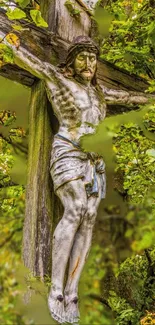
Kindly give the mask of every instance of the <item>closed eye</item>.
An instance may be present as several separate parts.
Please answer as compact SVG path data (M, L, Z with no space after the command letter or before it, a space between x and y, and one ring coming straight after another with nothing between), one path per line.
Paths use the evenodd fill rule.
M97 59L95 57L91 57L90 60L93 61Z
M78 59L78 60L82 60L81 61L85 59L85 57L84 56L80 56Z

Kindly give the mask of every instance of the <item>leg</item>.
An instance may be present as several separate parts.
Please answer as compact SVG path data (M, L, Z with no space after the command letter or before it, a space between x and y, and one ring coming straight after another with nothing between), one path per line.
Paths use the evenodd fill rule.
M101 192L98 197L90 197L87 202L87 211L81 224L75 236L74 242L70 257L70 261L68 278L65 290L65 294L66 314L65 320L72 323L76 323L79 317L78 304L78 284L82 270L83 268L91 246L92 234L95 221L99 204L101 200Z
M63 322L64 303L63 300L63 293L64 277L71 250L76 232L80 224L82 218L86 210L87 199L84 186L82 180L75 180L70 182L69 182L58 189L57 193L64 207L64 214L61 220L57 226L54 233L53 238L52 263L52 286L48 302L50 311L53 318L60 322Z

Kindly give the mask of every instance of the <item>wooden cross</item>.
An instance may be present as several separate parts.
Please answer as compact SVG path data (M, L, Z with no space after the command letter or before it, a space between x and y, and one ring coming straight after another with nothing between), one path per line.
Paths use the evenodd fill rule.
M0 71L0 75L18 82L31 88L31 100L29 114L29 142L28 173L26 203L26 209L23 242L23 256L25 265L32 271L34 275L43 277L51 272L51 249L52 227L55 218L59 217L61 212L61 206L54 194L51 178L49 172L49 164L52 140L53 136L57 129L57 120L53 113L52 108L47 98L44 86L44 82L38 80L28 72L14 65L7 64ZM92 36L91 14L86 5L80 0L71 0L80 11L80 19L71 16L65 5L65 0L41 0L41 11L43 16L48 23L48 30L31 25L27 30L17 33L20 38L21 45L31 52L34 55L40 59L51 63L55 65L64 61L69 43L78 35ZM130 75L124 70L115 67L114 65L103 60L99 60L98 65L98 78L100 83L110 88L144 92L148 85L146 81L134 75ZM0 8L0 32L6 34L10 32L12 22L7 19L4 11ZM110 113L117 113L121 111L119 105L109 105L109 109ZM131 108L124 105L122 111L129 109Z

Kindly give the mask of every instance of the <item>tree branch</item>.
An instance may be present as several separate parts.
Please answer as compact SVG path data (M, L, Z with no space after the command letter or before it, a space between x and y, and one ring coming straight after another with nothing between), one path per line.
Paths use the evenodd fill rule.
M103 304L110 309L111 309L111 308L107 301L102 297L95 294L89 294L89 298L96 300L101 303Z

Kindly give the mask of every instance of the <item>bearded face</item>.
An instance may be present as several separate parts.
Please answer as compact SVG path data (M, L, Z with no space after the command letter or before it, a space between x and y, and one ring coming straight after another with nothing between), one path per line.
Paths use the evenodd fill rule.
M86 82L91 82L95 74L97 66L97 58L95 53L86 51L80 51L82 52L78 53L75 59L74 63L74 67L75 75L81 78Z

